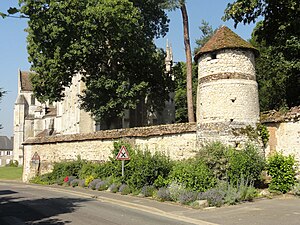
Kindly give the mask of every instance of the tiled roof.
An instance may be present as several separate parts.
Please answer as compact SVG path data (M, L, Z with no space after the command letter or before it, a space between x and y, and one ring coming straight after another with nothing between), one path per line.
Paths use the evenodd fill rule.
M13 148L13 143L11 139L10 139L6 136L0 136L0 150L12 150Z
M219 50L224 49L251 49L256 53L254 54L258 54L258 50L255 48L248 42L243 39L227 27L226 26L222 26L222 27L218 29L212 37L199 51L194 58L196 62L202 54Z
M31 80L30 82L29 74L31 74L27 71L20 71L20 75L21 89L23 91L31 91L33 90Z

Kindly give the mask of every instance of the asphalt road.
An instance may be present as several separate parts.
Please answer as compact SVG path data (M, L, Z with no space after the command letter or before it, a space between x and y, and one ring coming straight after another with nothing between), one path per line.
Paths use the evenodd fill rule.
M197 210L169 203L162 203L145 198L126 196L104 192L92 191L87 189L60 187L56 186L52 187L26 184L4 181L0 181L0 225L43 224L50 224L99 225L146 225L150 224L159 225L188 224L211 225L219 224L226 225L232 225L236 224L247 225L300 225L300 199L286 195L279 198L258 200L254 202L218 208L213 208L202 210Z
M172 224L184 225L188 224L208 224L199 220L191 220L192 223L188 222L189 218L173 218L167 215L161 215L161 211L155 209L155 208L139 206L138 204L126 204L126 202L121 202L119 205L117 200L110 201L108 198L102 199L87 193L74 192L69 188L52 188L41 186L21 184L22 183L12 183L1 181L0 186L0 225L7 225L40 224L55 224L94 225L146 225L155 224L159 225Z

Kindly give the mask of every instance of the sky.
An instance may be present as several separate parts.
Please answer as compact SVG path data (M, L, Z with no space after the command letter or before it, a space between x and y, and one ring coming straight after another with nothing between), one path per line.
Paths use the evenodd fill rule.
M0 131L0 136L6 136L11 137L13 134L13 111L14 105L17 95L17 81L18 69L26 71L30 69L30 65L28 61L28 56L26 48L26 38L27 34L24 30L27 26L27 20L10 18L3 19L0 17L0 88L4 89L7 92L0 103L0 123L4 127ZM207 21L215 29L222 25L226 25L245 40L250 39L254 25L238 25L237 29L234 29L233 20L224 22L221 18L228 3L234 0L187 0L187 9L189 18L190 38L192 49L193 50L195 46L195 40L200 38L201 34L199 28L202 20ZM157 47L165 48L167 40L172 44L174 60L176 62L185 61L185 56L183 40L183 36L182 19L180 11L176 10L168 13L170 21L168 34L163 38L156 40ZM0 0L0 12L5 12L11 6L17 6L18 0Z

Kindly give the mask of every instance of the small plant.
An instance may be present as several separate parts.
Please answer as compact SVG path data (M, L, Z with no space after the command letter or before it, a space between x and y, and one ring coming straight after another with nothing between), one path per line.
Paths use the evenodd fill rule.
M122 195L127 195L131 193L131 190L129 186L125 184L122 184L119 189L119 191L121 194Z
M293 156L289 155L290 156L285 156L281 153L277 153L273 155L268 159L268 161L267 170L269 175L272 177L271 182L269 188L272 191L279 191L283 193L289 192L295 183L296 178L295 177L296 173L295 168L295 160Z
M298 181L294 186L292 190L292 193L295 195L300 196L300 181Z
M95 179L89 183L88 187L93 190L97 189L96 188L97 183L101 182L101 180L99 179Z
M155 187L151 185L149 186L150 185L146 185L142 188L141 192L144 196L145 197L152 197L155 190Z
M86 180L83 179L79 180L78 186L83 188L87 186L85 186L85 181Z
M185 186L183 186L183 185L173 181L168 187L168 188L170 195L171 200L176 201L180 200L179 199L180 194L184 192L185 190Z
M183 191L180 195L178 199L180 203L186 205L197 200L197 196L198 196L197 192L193 191L190 191L187 190Z
M74 187L78 186L80 180L78 179L74 179L70 182L70 186Z
M109 190L110 192L114 193L118 192L120 185L115 183L114 183L110 185Z
M99 191L103 191L108 189L108 182L106 180L102 180L104 181L101 181L96 184L95 189Z
M156 196L157 194L157 198L161 201L170 201L171 199L170 192L168 188L162 187L163 188L159 188L159 191L158 189Z
M224 204L224 198L226 193L222 190L218 188L213 188L209 190L203 193L202 192L200 196L198 195L199 200L200 199L206 199L208 202L209 206L214 206L219 207Z
M88 176L85 180L85 186L87 186L88 187L91 182L95 179L91 174L90 176Z

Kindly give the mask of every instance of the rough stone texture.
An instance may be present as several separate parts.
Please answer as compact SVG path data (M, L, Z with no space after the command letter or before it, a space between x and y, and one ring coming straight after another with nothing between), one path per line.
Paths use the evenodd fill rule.
M284 155L293 154L298 162L298 166L300 170L300 106L293 108L286 112L281 112L273 111L267 112L262 114L262 122L267 126L270 135L268 145L265 151L267 156L268 156L276 152L282 151Z
M86 134L65 135L48 137L29 138L24 144L24 160L23 181L27 182L38 172L38 166L30 161L36 151L40 157L40 175L51 171L53 167L53 163L65 160L75 160L79 154L82 159L90 160L105 161L111 154L114 142L123 139L135 146L145 150L147 149L152 152L159 151L164 152L172 158L178 160L193 156L195 153L196 139L196 124L181 124L165 125L149 127L102 131Z

